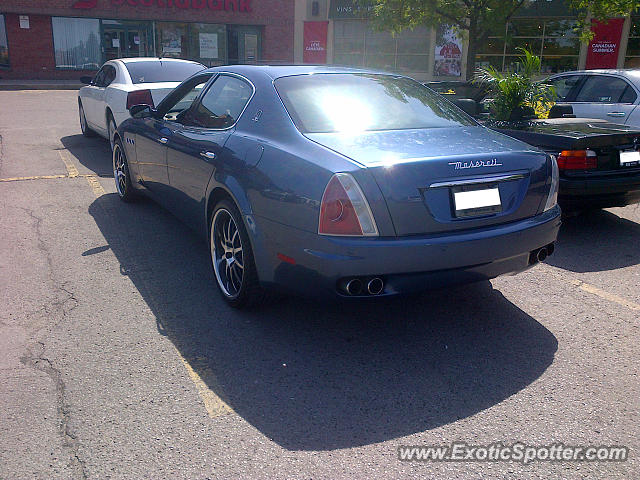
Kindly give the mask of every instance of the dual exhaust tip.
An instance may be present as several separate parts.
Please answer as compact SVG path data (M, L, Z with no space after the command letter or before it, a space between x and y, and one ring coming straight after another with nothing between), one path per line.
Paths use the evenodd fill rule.
M529 263L532 264L545 261L547 257L553 254L555 247L553 243L552 243L538 249L534 250L530 253Z
M384 283L382 279L378 277L374 277L366 282L366 287L364 281L358 278L354 278L347 281L344 287L346 293L352 296L356 296L368 293L370 295L379 295L384 289Z

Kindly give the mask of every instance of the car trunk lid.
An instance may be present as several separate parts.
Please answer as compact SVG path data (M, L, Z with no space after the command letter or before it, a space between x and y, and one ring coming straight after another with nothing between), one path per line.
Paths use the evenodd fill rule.
M408 235L445 232L483 227L517 220L535 215L539 210L548 191L546 155L516 140L481 127L441 128L367 132L358 134L332 133L306 134L309 138L363 165L374 177L386 201L397 235ZM462 209L463 197L475 197L499 198L499 205L466 209ZM483 190L487 193L464 194Z
M535 121L522 125L517 128L499 128L498 130L508 135L539 146L545 150L557 154L564 150L591 150L595 152L597 157L596 169L567 171L563 173L570 176L584 176L625 174L631 171L637 172L640 167L640 154L635 153L640 146L640 130L630 126L612 123L598 119L581 119L564 118Z
M155 106L156 106L170 93L181 83L179 82L158 82L154 83L145 83L135 84L133 90L150 90Z

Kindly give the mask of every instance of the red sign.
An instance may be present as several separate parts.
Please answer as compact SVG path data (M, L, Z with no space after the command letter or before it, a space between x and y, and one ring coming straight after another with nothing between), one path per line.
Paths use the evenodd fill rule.
M96 7L97 5L97 0L78 0L80 1L76 1L73 5L72 8L77 9L92 9Z
M226 11L251 12L251 0L111 0L111 4L115 6L127 5L132 6L171 8L175 7L183 9L203 9L207 8L216 11ZM97 0L78 0L73 4L72 8L77 9L92 9L97 7Z
M592 30L595 35L588 47L586 62L586 69L609 68L617 68L618 55L624 19L620 18L615 19L611 19L606 23L602 23L595 20L592 21Z
M303 62L313 64L325 64L327 60L326 50L327 42L328 21L314 21L310 22L304 22L304 41Z

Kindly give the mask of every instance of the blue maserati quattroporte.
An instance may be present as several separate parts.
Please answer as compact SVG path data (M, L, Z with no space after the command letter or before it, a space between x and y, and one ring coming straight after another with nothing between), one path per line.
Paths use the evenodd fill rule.
M558 173L556 159L526 144L483 127L453 105L418 82L400 75L342 68L307 66L224 66L201 71L183 82L156 107L137 105L130 108L133 117L118 127L112 159L118 195L126 202L146 193L208 238L214 275L224 299L238 308L256 302L268 287L306 294L348 297L378 297L425 290L454 283L472 282L523 270L552 253L560 224L560 210L557 205Z

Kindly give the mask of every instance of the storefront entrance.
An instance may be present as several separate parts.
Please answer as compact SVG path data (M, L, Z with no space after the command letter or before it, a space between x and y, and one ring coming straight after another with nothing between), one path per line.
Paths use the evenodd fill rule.
M118 58L148 56L152 54L153 50L153 46L150 41L152 37L149 26L145 24L131 22L111 20L103 20L102 23L103 52L105 61Z

